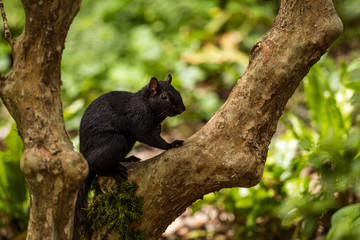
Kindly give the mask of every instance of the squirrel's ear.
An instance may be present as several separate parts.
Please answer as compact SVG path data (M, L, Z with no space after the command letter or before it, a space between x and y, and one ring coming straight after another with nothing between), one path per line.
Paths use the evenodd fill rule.
M156 94L156 90L158 86L158 81L157 79L153 77L154 78L151 78L149 85L149 89L152 97L153 96Z
M171 84L172 78L171 74L168 74L168 76L166 82L170 84Z

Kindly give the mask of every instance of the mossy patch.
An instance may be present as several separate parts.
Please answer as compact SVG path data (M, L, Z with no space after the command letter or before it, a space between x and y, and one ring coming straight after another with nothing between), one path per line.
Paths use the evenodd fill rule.
M87 210L87 218L83 225L83 237L86 239L90 239L91 235L94 230L99 232L104 228L116 231L120 234L119 240L140 240L145 239L145 234L132 228L131 224L135 221L140 219L142 215L143 197L134 195L138 185L134 182L130 183L125 180L121 180L117 179L116 184L109 190L101 190L96 178L92 185L92 189L94 190L94 197Z

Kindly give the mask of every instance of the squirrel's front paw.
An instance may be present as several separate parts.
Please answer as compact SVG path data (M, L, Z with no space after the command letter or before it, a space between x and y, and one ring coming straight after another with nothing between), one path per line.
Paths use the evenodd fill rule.
M183 146L183 142L185 141L181 140L175 140L175 141L171 143L171 147L174 148L175 148Z

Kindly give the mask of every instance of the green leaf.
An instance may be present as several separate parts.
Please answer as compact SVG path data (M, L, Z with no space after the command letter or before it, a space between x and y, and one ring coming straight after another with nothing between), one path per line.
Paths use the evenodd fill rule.
M360 239L360 231L359 227L360 223L360 203L356 204L353 204L342 208L333 214L331 221L331 227L327 235L327 240L357 239Z
M27 217L27 207L29 199L26 183L22 173L20 169L20 161L22 154L22 141L18 135L15 123L14 123L11 128L10 132L4 140L7 149L0 152L0 208L7 212L11 216L14 218L20 218L26 221Z
M357 92L360 92L360 80L355 80L357 81L347 82L345 86L348 88L349 88Z

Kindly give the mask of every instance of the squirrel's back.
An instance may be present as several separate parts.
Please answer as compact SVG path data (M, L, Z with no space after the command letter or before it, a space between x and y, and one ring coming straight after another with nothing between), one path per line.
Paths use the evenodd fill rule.
M80 151L84 156L86 158L88 148L93 146L99 138L103 135L118 133L125 134L129 127L128 125L132 120L128 116L133 109L131 102L133 101L134 93L122 91L112 91L100 96L91 103L86 110L81 120L79 133L80 141Z

